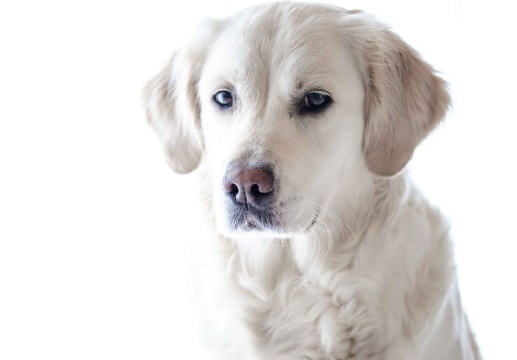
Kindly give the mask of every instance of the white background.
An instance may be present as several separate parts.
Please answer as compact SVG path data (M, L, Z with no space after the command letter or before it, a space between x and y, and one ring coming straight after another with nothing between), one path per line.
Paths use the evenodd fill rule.
M180 3L169 1L7 1L0 3L0 359L199 359L199 353L186 310L185 279L185 246L190 239L185 230L196 223L190 177L176 175L166 166L156 139L146 125L139 95L144 82L156 73L198 18L226 16L257 1L188 1ZM517 315L516 194L516 80L516 20L509 1L371 1L333 1L344 8L360 8L375 14L421 52L450 83L455 106L442 126L420 147L410 166L422 191L451 218L463 300L486 359L517 359L515 342Z

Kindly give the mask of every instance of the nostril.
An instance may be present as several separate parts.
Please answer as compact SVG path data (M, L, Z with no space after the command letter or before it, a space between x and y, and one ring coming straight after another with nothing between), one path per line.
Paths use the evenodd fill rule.
M223 188L224 186L224 191L229 195L234 195L234 196L239 192L239 188L238 185L232 182L225 182Z
M235 200L240 203L245 203L247 202L246 193L246 189L238 184L239 183L234 183L230 182L225 184L224 187L226 194Z
M230 186L228 193L229 194L233 196L236 196L238 194L239 190L238 186L236 184L232 183Z
M255 197L260 196L262 194L259 189L259 186L257 184L253 184L250 189L249 192Z
M273 181L272 177L267 177L261 180L264 180L255 185L257 193L263 195L267 195L273 192L274 188L273 185Z
M224 184L224 189L227 195L236 200L239 202L246 202L245 192L238 184L230 182L228 182Z

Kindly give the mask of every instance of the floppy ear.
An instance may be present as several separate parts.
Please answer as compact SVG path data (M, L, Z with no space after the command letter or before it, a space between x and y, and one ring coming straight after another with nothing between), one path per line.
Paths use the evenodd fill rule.
M200 112L197 95L197 86L202 67L208 51L210 42L219 34L223 23L213 20L207 20L201 24L199 29L189 42L189 46L180 51L176 52L162 70L152 79L148 83L144 90L143 94L148 121L157 134L165 150L169 164L176 173L187 173L193 171L198 165L201 159L203 150L203 142L200 129L200 121L199 116Z
M434 74L432 67L421 59L419 54L394 33L381 26L373 33L374 38L367 41L363 55L367 68L365 72L366 90L366 123L363 143L363 147L366 163L371 172L381 176L391 176L400 172L411 158L416 147L439 122L445 114L450 102L445 82Z

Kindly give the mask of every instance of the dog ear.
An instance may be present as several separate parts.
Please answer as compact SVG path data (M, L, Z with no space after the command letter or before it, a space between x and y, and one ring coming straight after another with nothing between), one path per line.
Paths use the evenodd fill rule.
M434 74L433 68L421 59L418 53L408 45L399 37L388 29L382 27L371 34L376 38L367 40L363 55L365 64L366 100L365 106L366 120L363 147L366 163L371 172L381 176L392 176L401 171L411 158L416 147L439 122L445 114L450 102L445 82Z
M197 86L202 67L210 44L220 32L223 23L215 20L205 20L199 27L195 34L189 41L189 46L175 53L171 59L157 75L149 81L144 90L143 95L148 122L155 131L164 147L168 162L174 171L178 173L188 173L194 170L199 164L203 151L203 142L200 129L199 108L197 93Z

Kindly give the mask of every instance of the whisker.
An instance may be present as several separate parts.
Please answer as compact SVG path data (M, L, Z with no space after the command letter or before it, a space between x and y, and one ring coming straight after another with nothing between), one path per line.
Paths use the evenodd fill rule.
M309 78L316 73L322 70L323 70L334 67L342 65L348 63L348 61L341 61L343 62L336 63L332 65L327 66L319 69L310 74L309 73Z
M316 59L318 57L330 46L331 42L329 41L327 45L315 55L307 65L305 68L307 69Z

